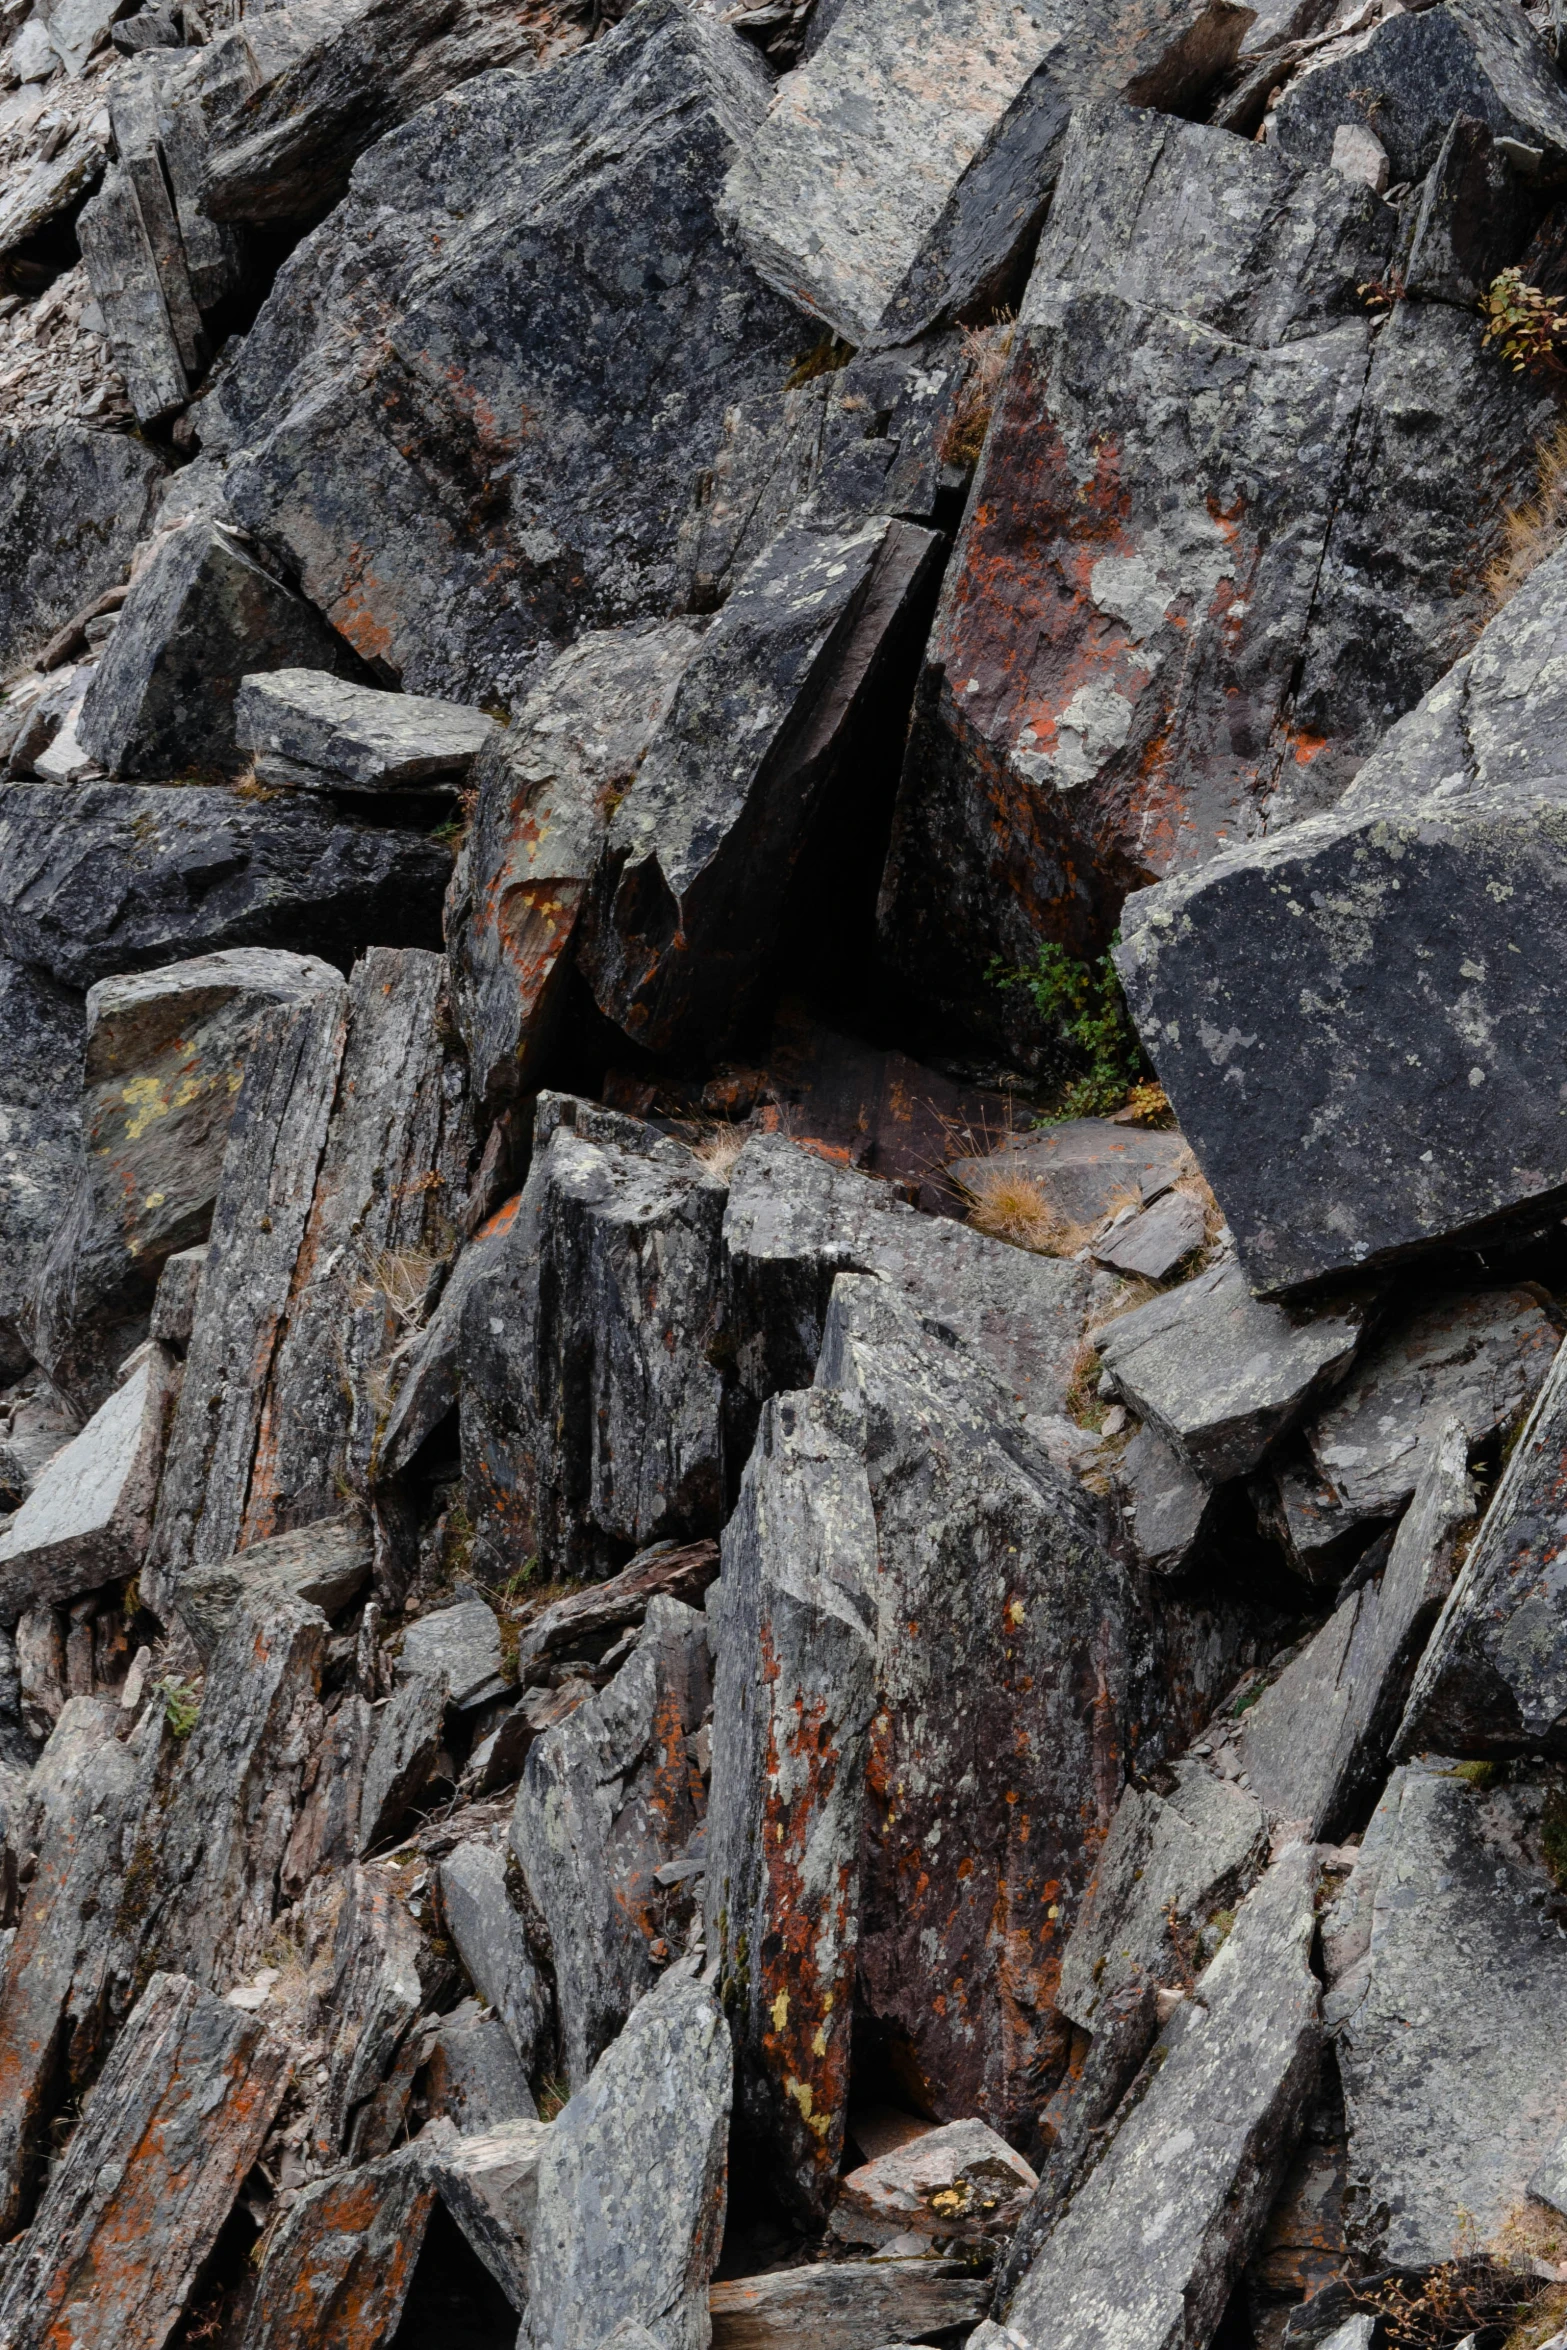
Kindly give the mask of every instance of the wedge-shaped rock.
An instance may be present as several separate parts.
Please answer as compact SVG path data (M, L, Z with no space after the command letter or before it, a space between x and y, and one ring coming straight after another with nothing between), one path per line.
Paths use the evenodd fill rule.
M1467 1471L1465 1430L1449 1421L1433 1438L1417 1492L1399 1527L1381 1577L1364 1582L1341 1603L1331 1619L1243 1716L1235 1745L1252 1793L1272 1821L1295 1821L1309 1838L1330 1839L1347 1832L1383 1775L1417 1660L1453 1583L1459 1534L1474 1518L1474 1498Z
M847 2174L832 2213L832 2233L850 2243L884 2245L907 2233L949 2239L1009 2233L1038 2179L1029 2166L984 2123L972 2119L927 2132L910 2145L882 2155Z
M1401 1753L1425 1749L1466 1755L1567 1754L1567 1634L1563 1614L1562 1482L1567 1460L1567 1358L1559 1355L1498 1485L1417 1671L1398 1741Z
M0 2326L15 2343L67 2340L85 2350L156 2349L174 2327L261 2148L287 2089L291 2067L288 2047L258 2020L221 2003L178 1974L153 1974L93 2091L0 2290Z
M874 2341L878 2346L905 2332L938 2333L962 2327L981 2315L988 2297L985 2281L959 2266L922 2257L830 2262L715 2284L710 2299L713 2350L851 2350Z
M707 1604L715 1655L712 1788L707 1831L706 1926L735 2040L737 2109L754 2136L771 2149L787 2199L817 2221L831 2202L845 2136L871 1722L877 1689L875 1615L870 1566L876 1555L876 1527L863 1457L837 1398L806 1393L779 1397L766 1406L736 1510L724 1532L724 1576Z
M1150 1425L1136 1431L1115 1465L1114 1476L1124 1526L1141 1564L1154 1573L1177 1574L1190 1560L1208 1525L1214 1488L1180 1451Z
M468 1999L442 2019L427 2060L426 2085L432 2112L450 2119L461 2135L484 2136L515 2120L535 2120L536 2111L529 2083L503 2024L497 2016L485 2013L477 1999Z
M512 68L474 78L376 146L333 220L287 263L222 392L218 439L249 451L227 480L234 513L298 567L304 591L365 657L386 665L408 689L485 705L521 701L551 653L584 630L667 613L676 601L680 526L730 407L749 393L775 389L801 348L799 315L760 284L721 232L713 207L725 172L755 128L766 100L762 68L737 34L659 0L577 55L539 74ZM679 215L680 269L667 270L668 223Z
M458 1405L461 1381L459 1360L464 1312L473 1289L502 1276L508 1266L508 1237L520 1204L520 1194L487 1219L460 1254L443 1286L433 1315L397 1347L388 1374L395 1387L396 1399L375 1441L372 1474L381 1482L395 1478L413 1462L421 1447Z
M205 1658L210 1658L233 1620L250 1601L278 1592L334 1617L356 1596L371 1573L373 1540L362 1512L349 1511L252 1545L220 1565L205 1567L183 1578L179 1589L179 1616Z
M138 1573L150 1541L170 1398L173 1360L163 1348L150 1344L133 1370L74 1438L47 1462L22 1506L0 1531L0 1621L10 1624L30 1605L64 1600Z
M1545 44L1504 0L1446 0L1424 20L1413 11L1406 25L1393 18L1298 74L1273 112L1269 138L1290 155L1326 165L1340 126L1359 122L1369 128L1386 151L1393 181L1417 182L1433 167L1455 114L1472 117L1549 164L1567 159L1567 100Z
M0 660L9 668L19 654L32 650L102 592L118 585L149 523L166 467L157 452L134 436L64 423L33 423L0 448Z
M536 686L510 729L495 733L474 767L474 816L458 858L446 912L458 1007L477 1096L492 1113L519 1097L551 1044L571 962L570 951L612 809L630 787L701 638L692 622L590 633L559 656Z
M106 652L94 673L76 728L83 747L109 774L157 779L237 774L245 763L235 740L234 706L242 678L265 665L358 671L360 664L317 612L263 567L238 534L218 521L195 519L165 540L133 584Z
M420 1798L433 1775L442 1740L447 1704L447 1686L443 1673L411 1673L404 1677L378 1719L375 1741L367 1764L358 1831L358 1850L373 1853L401 1828L411 1806Z
M205 348L180 249L176 216L161 171L141 175L124 165L109 172L101 189L79 215L77 234L110 349L139 423L158 424L184 405Z
M240 948L145 974L100 981L88 993L83 1115L84 1167L54 1234L32 1301L29 1323L35 1353L62 1386L92 1406L107 1390L109 1363L124 1357L141 1333L161 1268L171 1254L206 1240L235 1099L257 1018L270 1005L341 988L338 973L315 958Z
M453 2142L424 2133L420 2141L441 2198L474 2249L518 2311L526 2308L528 2268L536 2221L539 2171L548 2139L548 2126L532 2119L521 2118Z
M656 1539L716 1533L723 1514L721 1374L712 1358L719 1330L724 1189L682 1145L633 1120L563 1096L543 1095L535 1114L533 1166L502 1254L466 1300L462 1329L464 1470L481 1560L491 1559L503 1578L533 1551L556 1573L604 1572Z
M237 749L248 755L262 784L318 789L379 791L439 781L454 787L464 781L495 726L481 711L418 696L393 694L359 685L325 670L285 669L243 679L234 705Z
M854 526L800 521L783 530L746 572L697 652L633 782L610 822L606 854L579 960L604 1014L651 1051L712 1054L730 1038L775 945L790 884L821 813L850 829L863 820L854 770L865 771L867 722L888 717L877 705L920 618L923 583L933 576L938 540L915 525L878 518Z
M1552 935L1564 896L1561 705L1567 690L1548 661L1567 607L1567 562L1545 562L1452 672L1390 735L1333 814L1310 818L1128 901L1117 959L1140 1032L1230 1224L1252 1283L1265 1294L1398 1257L1512 1214L1545 1215L1567 1195L1567 1145L1548 1073L1561 1009L1555 963L1524 945Z
M481 1599L470 1597L415 1620L405 1631L398 1671L444 1675L452 1704L467 1711L501 1693L509 1684L502 1664L501 1627L493 1610Z
M1124 1274L1154 1282L1165 1281L1205 1241L1206 1217L1202 1202L1186 1194L1171 1191L1148 1209L1137 1210L1118 1222L1104 1238L1094 1243L1094 1260Z
M910 342L937 320L1000 294L1025 251L1061 165L1061 147L1074 106L1121 94L1145 105L1182 105L1234 57L1249 20L1224 0L1120 0L1108 11L1063 0L1010 9L984 0L922 0L913 13L898 0L847 0L807 64L786 79L752 148L736 165L726 192L743 239L764 275L856 346Z
M1533 1290L1509 1289L1441 1296L1380 1338L1306 1433L1312 1458L1336 1494L1347 1521L1391 1516L1417 1486L1432 1448L1448 1417L1458 1418L1472 1447L1512 1424L1533 1402L1554 1360L1560 1334Z
M698 1607L720 1570L719 1546L711 1541L684 1545L658 1544L633 1562L619 1575L577 1591L547 1607L523 1628L518 1647L518 1680L524 1684L547 1674L551 1657L594 1652L601 1645L612 1646L617 1636L644 1622L649 1605L658 1597L669 1597Z
M1314 2085L1320 2044L1318 1984L1310 1966L1317 1867L1311 1849L1297 1844L1284 1851L1243 1906L1230 1937L1201 1978L1199 1998L1184 2002L1162 2036L1163 2060L1148 2088L1033 2260L1006 2312L1007 2329L1023 2350L1096 2350L1109 2339L1129 2350L1194 2350L1210 2336L1271 2204ZM1001 2327L986 2325L972 2339L975 2346L1008 2343Z
M434 2200L435 2185L421 2145L411 2144L373 2163L330 2177L304 2189L271 2237L244 2338L244 2350L382 2350L396 2332Z
M888 1275L925 1311L968 1343L1032 1412L1048 1415L1062 1411L1081 1338L1089 1285L1085 1267L1016 1250L946 1218L924 1215L899 1199L891 1187L797 1148L783 1136L759 1136L747 1144L732 1170L723 1226L738 1376L754 1399L809 1384L815 1370L833 1282L845 1270Z
M1456 2257L1472 2228L1489 2237L1522 2205L1537 2168L1551 2156L1567 2118L1567 2075L1554 2025L1563 1995L1565 1953L1553 1914L1557 1895L1544 1846L1563 1798L1554 1781L1537 1772L1494 1787L1473 1783L1448 1764L1434 1763L1395 1772L1370 1826L1348 1890L1370 1935L1363 1954L1334 1983L1325 2011L1336 2032L1349 2132L1349 2212L1358 2247L1381 2264L1421 2268Z
M645 2325L662 2350L707 2350L707 2294L723 2231L732 2067L727 2029L718 2002L687 1960L639 2003L621 2035L550 2127L539 2166L536 2214L522 2342L526 2350L595 2350L617 2324L631 2318Z
M356 824L306 800L257 802L218 788L88 784L70 786L13 784L0 791L0 948L72 987L222 949L259 946L324 956L345 965L374 941L438 944L441 901L451 870L447 851L418 836Z
M0 1361L12 1377L26 1369L30 1353L21 1334L20 1316L59 1217L61 1197L77 1178L80 1154L79 1100L84 1023L80 999L39 972L7 957L0 958L0 1228Z
M659 1972L652 1945L663 1938L683 1895L665 1896L654 1872L680 1855L703 1816L703 1789L687 1744L706 1715L712 1688L705 1619L676 1600L658 1599L650 1607L635 1651L606 1689L538 1740L530 1751L513 1816L510 1844L551 1942L566 2080L578 2090Z
M79 131L67 137L52 157L41 157L17 174L0 205L0 254L8 254L50 225L96 185L104 169L104 148L88 133Z
M331 1948L330 2012L340 2019L334 2037L324 2097L315 2119L315 2159L323 2169L345 2155L350 2162L389 2151L385 2145L365 2147L363 2143L376 2119L378 2094L407 2051L423 2002L419 1933L384 1871L355 1865L343 1873L340 1905ZM400 2105L388 2135L395 2136L401 2121Z
M909 741L879 912L880 936L899 973L936 1008L1025 1045L1044 1037L1019 992L997 995L989 965L1030 966L1041 937L1099 953L1129 888L1260 832L1284 722L1364 389L1371 333L1358 287L1386 272L1394 215L1365 189L1214 129L1107 106L1080 114L992 418L968 520L949 569Z
M472 1841L461 1844L441 1863L439 1877L442 1910L453 1942L475 1989L501 2019L527 2074L534 2069L550 2019L550 1995L531 1952L525 1924L506 1892L506 1854L493 1844Z
M1120 1394L1167 1437L1202 1474L1216 1481L1254 1468L1273 1439L1349 1368L1366 1319L1365 1306L1352 1298L1313 1313L1259 1302L1254 1296L1234 1259L1108 1324L1098 1341L1101 1360Z
M1175 1784L1167 1798L1134 1786L1123 1793L1061 1963L1058 2000L1063 2012L1085 2028L1097 2030L1099 2014L1129 1985L1142 1981L1164 1984L1180 1979L1183 1944L1190 1947L1213 1916L1247 1889L1264 1856L1266 1823L1258 1800L1190 1759L1175 1767Z

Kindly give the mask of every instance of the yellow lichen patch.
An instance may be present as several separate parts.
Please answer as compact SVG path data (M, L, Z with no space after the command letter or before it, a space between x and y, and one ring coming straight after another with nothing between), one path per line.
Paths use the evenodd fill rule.
M781 2032L786 2028L789 2010L789 1999L787 1991L780 1991L772 2004L771 2013L774 2030Z
M164 1097L160 1081L155 1077L147 1076L134 1079L124 1088L121 1099L132 1113L126 1125L126 1139L137 1141L156 1120L169 1114L171 1105Z

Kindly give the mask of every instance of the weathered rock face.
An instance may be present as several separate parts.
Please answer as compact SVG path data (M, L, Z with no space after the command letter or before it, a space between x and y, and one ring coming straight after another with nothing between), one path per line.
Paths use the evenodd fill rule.
M441 1907L469 1978L503 2024L522 2064L524 2079L532 2068L549 2025L549 1995L530 1950L525 1923L507 1895L505 1855L497 1846L474 1841L460 1845L440 1866Z
M26 1355L19 1318L55 1226L61 1195L76 1178L79 1160L80 1115L78 1104L85 1019L79 998L38 972L8 958L0 959L0 1034L5 1039L0 1067L0 1358L12 1374L25 1367Z
M92 1405L103 1399L111 1355L128 1351L167 1257L206 1239L246 1048L263 1009L341 987L337 972L315 958L251 949L202 957L145 975L98 982L88 993L83 1108L85 1165L54 1235L29 1306L28 1333L36 1355L66 1389Z
M342 2172L303 2191L270 2242L244 2340L245 2350L327 2350L328 2343L346 2350L369 2350L391 2337L401 2314L435 2195L434 2181L420 2147L407 2146L359 2169Z
M692 659L634 780L609 823L604 864L578 959L602 1011L637 1042L656 1052L719 1050L739 1025L777 938L789 887L818 817L830 811L835 832L857 821L853 763L867 767L866 720L918 621L927 581L933 586L938 541L930 532L879 517L856 525L802 522L782 531L744 575Z
M1118 960L1140 1031L1235 1234L1248 1277L1265 1294L1398 1257L1513 1213L1544 1215L1567 1191L1567 1167L1552 1075L1557 1006L1553 962L1523 948L1550 933L1561 894L1555 672L1546 666L1567 588L1561 557L1544 563L1461 663L1389 737L1335 813L1309 819L1129 901Z
M495 729L483 713L425 697L379 692L320 669L281 670L243 679L234 705L237 750L250 755L260 783L309 789L378 791L435 781L455 786L463 781Z
M0 446L0 658L7 664L45 640L82 607L119 582L148 523L165 470L156 452L135 438L73 426L38 423Z
M1398 1771L1390 1781L1333 1920L1339 1973L1324 2008L1335 2030L1349 2126L1350 2185L1345 2204L1353 2235L1376 2260L1418 2268L1453 2257L1465 2224L1491 2233L1522 2204L1535 2170L1551 2156L1567 2115L1567 2077L1547 2019L1558 2011L1562 1970L1555 1877L1545 1857L1547 1807L1562 1805L1554 1780L1535 1772L1494 1787L1472 1784L1441 1761Z
M529 697L512 728L494 735L476 764L474 818L458 858L447 906L447 929L456 982L457 1008L479 1102L493 1114L522 1094L553 1040L579 916L599 860L609 813L630 787L700 640L694 624L676 622L588 634L555 661Z
M251 1602L271 1592L282 1592L308 1607L319 1607L329 1618L338 1615L361 1590L371 1571L373 1544L362 1514L350 1511L249 1546L228 1561L191 1573L182 1580L179 1596L179 1615L204 1657L209 1657L223 1638L231 1621Z
M588 624L607 626L670 609L681 518L731 402L781 379L803 339L796 316L757 281L721 235L713 208L724 174L766 102L761 71L738 38L659 0L582 54L536 75L512 69L467 83L385 141L358 167L346 204L287 265L221 394L228 445L252 449L228 478L234 513L298 566L305 591L364 656L390 667L408 688L477 702L520 701L546 658ZM372 380L361 381L357 339L370 333L382 352ZM427 270L430 236L440 237L441 267Z
M60 1600L137 1574L150 1538L171 1397L172 1359L153 1342L82 1430L43 1467L26 1500L0 1533L0 1620L11 1624L29 1605Z
M745 243L765 277L856 346L911 342L939 319L998 299L1028 247L1061 164L1061 148L1073 108L1093 99L1122 94L1141 104L1181 106L1235 56L1248 19L1223 0L1121 0L1112 12L1065 3L994 10L979 0L924 0L913 14L894 0L863 0L842 10L810 60L781 88L750 151L737 163L725 195Z

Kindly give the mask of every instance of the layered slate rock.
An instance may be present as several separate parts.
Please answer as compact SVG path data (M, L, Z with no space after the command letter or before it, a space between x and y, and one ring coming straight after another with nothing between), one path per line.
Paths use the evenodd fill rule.
M77 1435L54 1454L41 1471L25 1501L0 1531L0 1621L11 1623L32 1604L64 1600L138 1573L151 1536L172 1386L173 1359L157 1344L149 1344L134 1367Z
M261 667L313 667L362 673L355 657L310 605L287 589L223 522L195 519L165 538L134 582L109 645L92 678L76 729L83 747L111 775L165 780L190 775L206 778L239 772L245 762L235 742L233 710L241 679Z
M77 235L110 347L138 421L145 426L161 423L188 400L190 386L209 353L184 263L177 217L165 177L150 155L135 153L107 173L98 193L79 215Z
M447 1687L443 1674L411 1672L405 1676L378 1718L374 1744L368 1759L360 1806L357 1847L362 1853L374 1852L400 1829L411 1806L420 1798L432 1778L442 1741L447 1705Z
M440 1866L441 1906L451 1935L474 1988L503 2023L526 2073L531 2071L549 2025L550 1994L531 1953L525 1924L506 1892L506 1854L495 1845L473 1841L460 1845Z
M1334 1918L1340 1972L1324 2009L1335 2028L1349 2130L1347 2213L1357 2245L1382 2263L1419 2268L1454 2257L1471 2226L1489 2236L1521 2207L1537 2169L1552 2155L1567 2117L1567 2072L1553 2025L1562 1998L1563 1944L1555 1919L1556 1885L1546 1854L1549 1821L1563 1801L1554 1779L1535 1772L1489 1787L1438 1761L1397 1771L1378 1807L1339 1910L1352 1909L1353 1924Z
M244 2339L244 2350L372 2350L396 2333L436 2192L430 2169L420 2146L409 2145L372 2163L328 2177L303 2190L269 2241Z
M477 1999L468 1999L442 2019L429 2050L426 2076L427 2092L433 2115L450 2119L461 2135L481 2137L512 2121L532 2119L535 2109L528 2080L500 2018L485 2013Z
M554 1572L605 1571L657 1539L716 1532L722 1516L723 1381L713 1355L719 1330L723 1188L686 1149L639 1122L563 1096L544 1095L535 1114L533 1167L501 1257L467 1299L464 1313L462 1438L465 1479L481 1555L514 1563L536 1552Z
M502 1658L501 1627L493 1609L482 1599L470 1596L415 1620L405 1631L398 1667L399 1673L436 1673L445 1678L452 1704L466 1712L501 1694L509 1685Z
M519 1098L552 1043L571 965L572 945L612 809L631 786L701 638L692 622L675 621L590 633L553 661L509 729L495 734L475 766L475 813L458 858L446 911L458 1009L478 1100L492 1114Z
M856 347L911 342L939 319L999 299L1028 247L1061 164L1061 147L1074 106L1122 94L1144 105L1182 105L1234 57L1247 22L1221 0L1121 0L1111 13L1065 0L1014 11L976 0L923 0L913 15L895 0L850 0L806 63L783 83L756 140L735 166L725 195L746 246L767 278Z
M258 781L268 785L309 789L379 791L437 782L454 787L464 781L495 727L482 712L420 696L388 694L318 669L283 669L242 679L235 705L236 748L250 757Z
M1111 2338L1133 2350L1180 2350L1209 2336L1266 2215L1314 2084L1320 2040L1318 1984L1310 1965L1317 1869L1310 1848L1296 1844L1279 1858L1239 1912L1233 1932L1201 1978L1200 1999L1183 2003L1161 2038L1162 2065L1022 2277L1001 2326L983 2326L972 2341L1000 2350L1010 2336L1026 2350L1085 2350ZM1140 2247L1136 2261L1125 2256L1129 2239Z
M808 2343L822 2350L854 2350L871 2340L891 2350L910 2350L910 2345L891 2340L912 2330L924 2335L963 2327L980 2316L987 2300L986 2284L958 2263L916 2258L885 2257L871 2261L835 2261L758 2275L714 2285L711 2297L713 2350L752 2350L753 2344L776 2350ZM644 2350L635 2341L627 2350Z
M866 724L906 649L935 569L937 538L914 525L878 518L854 525L802 522L785 529L746 571L691 662L630 788L615 811L579 961L602 1011L637 1042L656 1052L713 1053L732 1036L776 942L789 887L819 816L831 812L834 834L858 820L854 765L866 766Z
M148 974L98 982L88 993L83 1107L85 1165L57 1226L31 1301L28 1323L35 1353L67 1389L95 1404L103 1397L107 1354L129 1352L166 1258L205 1240L247 1045L263 1009L340 985L337 973L315 958L251 949L201 957Z
M682 1853L703 1816L704 1792L689 1746L711 1703L711 1667L704 1617L673 1599L653 1601L633 1654L605 1689L536 1741L529 1753L512 1820L511 1847L551 1942L564 2069L573 2090L581 2088L642 1994L657 1980L659 1956L666 1956L682 1898L665 1896L655 1873Z
M0 2289L0 2323L13 2341L69 2340L87 2350L122 2350L127 2343L161 2343L172 2329L259 2153L289 2084L289 2050L258 2020L224 2004L176 1973L154 1973L102 2073Z
M520 2117L491 2130L467 2134L456 2144L427 2130L419 2141L442 2200L469 2242L519 2313L526 2308L528 2267L536 2215L539 2172L547 2140L547 2127L532 2118Z
M1257 1464L1268 1446L1314 1397L1332 1387L1352 1362L1366 1319L1366 1303L1349 1297L1315 1313L1262 1303L1253 1297L1240 1267L1230 1258L1194 1280L1107 1324L1098 1341L1101 1359L1118 1392L1156 1427L1199 1472L1213 1481L1243 1473Z
M42 641L105 590L118 585L149 522L166 469L157 452L136 437L66 424L34 423L0 447L0 657L7 665Z
M734 401L780 383L802 341L797 315L758 282L720 231L713 207L725 172L763 113L766 83L739 37L659 0L582 53L536 75L505 68L448 93L362 160L343 208L285 267L221 394L227 445L251 448L225 485L235 514L297 565L305 592L365 657L387 665L407 688L475 702L519 702L551 652L583 631L667 612L674 601L680 521ZM366 337L380 354L366 376Z
M710 1540L683 1545L662 1542L641 1555L620 1574L567 1595L531 1618L520 1635L517 1657L518 1680L522 1685L548 1675L554 1658L593 1653L597 1645L612 1646L621 1634L644 1623L649 1605L658 1597L669 1597L696 1608L720 1571L719 1546Z
M541 2159L522 2342L528 2350L595 2350L619 2323L635 2320L666 2350L704 2350L709 2340L707 2294L723 2231L732 2064L722 2009L687 1961L638 2004L626 2028L551 2126Z
M989 1029L1023 1016L985 978L992 958L1027 965L1041 936L1099 950L1127 889L1261 831L1272 738L1286 711L1367 374L1371 330L1358 286L1385 271L1395 216L1366 190L1215 130L1105 106L1078 117L928 653L883 887L879 931L897 970L937 1007Z
M1029 2166L984 2123L972 2119L927 2131L911 2144L876 2157L845 2175L832 2215L832 2233L850 2243L884 2245L907 2233L955 2241L1010 2233L1038 2179Z
M715 1654L712 1786L706 1840L707 1930L735 2043L737 2111L755 2137L770 2146L783 2190L795 2206L819 2221L829 2205L843 2154L853 2021L867 1771L878 1675L871 1575L877 1530L864 1461L836 1399L804 1392L768 1403L723 1544L724 1575L707 1603Z
M339 1614L361 1589L371 1572L374 1544L363 1514L353 1509L254 1544L220 1564L203 1567L182 1579L179 1596L179 1616L205 1658L211 1656L234 1617L251 1601L279 1591L331 1617Z
M1264 1295L1397 1257L1512 1214L1545 1214L1567 1194L1567 1154L1554 1077L1560 1008L1555 959L1536 950L1559 917L1562 801L1558 678L1549 663L1567 596L1567 570L1559 556L1543 564L1462 661L1389 736L1333 814L1319 815L1129 900L1117 959L1140 1032L1232 1228L1251 1282Z
M358 824L307 800L259 802L220 788L92 783L67 786L13 783L0 790L0 948L72 987L222 949L259 946L327 957L344 966L370 943L438 944L441 900L451 874L449 852L416 835Z
M79 1096L85 1020L80 998L39 972L7 957L0 959L0 1199L0 1357L11 1375L24 1370L28 1355L20 1330L20 1315L58 1219L61 1197L78 1174L80 1142Z

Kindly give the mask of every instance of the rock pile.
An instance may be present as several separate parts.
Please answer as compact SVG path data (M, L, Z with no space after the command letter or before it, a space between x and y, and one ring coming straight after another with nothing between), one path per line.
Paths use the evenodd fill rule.
M1567 26L1560 0L387 0L14 0L0 33L0 2350L1538 2350L1567 2339L1567 985L1567 424Z

